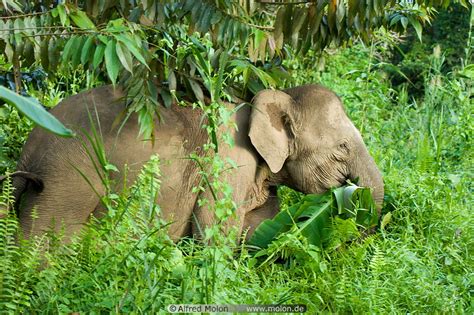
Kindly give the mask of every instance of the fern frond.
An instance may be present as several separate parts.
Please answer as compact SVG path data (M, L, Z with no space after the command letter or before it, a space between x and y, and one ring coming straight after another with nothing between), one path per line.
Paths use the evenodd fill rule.
M376 245L372 256L369 263L369 268L374 276L378 276L382 271L385 264L385 256L383 251Z
M417 149L417 157L416 155L417 162L420 172L425 173L431 173L434 169L434 158L432 154L432 150L428 135L424 134L420 138Z

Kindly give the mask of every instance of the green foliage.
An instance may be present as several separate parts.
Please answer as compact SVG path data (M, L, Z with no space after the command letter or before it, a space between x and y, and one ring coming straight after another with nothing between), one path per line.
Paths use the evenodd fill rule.
M24 97L4 87L0 86L0 99L2 99L15 107L33 121L40 126L54 133L62 136L69 137L73 136L73 132L60 123L55 117L50 114L37 102L33 99Z
M407 36L398 44L391 57L391 62L395 65L399 72L395 72L389 68L387 71L391 77L394 87L407 82L410 93L414 94L418 97L422 94L425 86L423 81L426 76L427 69L426 64L430 62L430 56L435 48L439 50L445 60L441 72L447 73L463 66L463 64L473 63L472 56L467 56L465 49L469 34L470 23L469 10L458 4L440 10L436 19L434 19L432 24L426 27L423 36L423 41L419 41L413 32L408 32ZM405 74L404 78L400 73Z
M352 217L357 224L366 229L373 228L377 223L377 215L374 202L369 189L360 187L352 184L333 189L322 195L307 195L298 202L287 209L279 213L272 219L268 219L262 222L256 229L248 244L264 249L269 246L271 242L280 238L282 234L290 231L297 237L302 237L306 239L306 243L315 246L321 246L330 240L332 232L330 224L331 218L337 215L347 219ZM264 250L255 254L258 257L269 253Z
M200 192L198 205L214 214L217 224L209 227L198 226L201 235L207 241L223 246L237 238L235 229L231 230L225 226L226 222L235 212L237 207L232 198L233 188L223 178L227 175L226 172L235 172L237 167L234 162L219 156L219 148L223 146L233 147L234 141L230 135L232 129L237 127L229 121L234 111L239 110L240 106L233 109L222 106L220 99L228 98L223 89L228 83L229 76L224 76L224 70L228 62L227 54L220 54L218 67L214 68L211 62L206 60L199 55L197 59L205 71L201 72L204 82L204 86L210 91L211 101L209 105L200 100L196 105L202 110L207 119L202 126L207 132L209 141L203 147L203 155L193 153L190 157L200 168L201 180L197 187L193 187L193 192ZM233 237L223 237L223 231L227 231L228 235ZM194 89L197 97L199 93L196 85ZM217 132L220 130L227 130L227 132Z
M0 108L0 173L4 174L7 169L13 170L20 154L22 145L26 140L28 134L31 130L32 126L32 122L26 118L22 118L16 109L13 106L5 105Z
M158 162L156 158L146 167L136 184L120 193L112 192L104 199L111 217L94 224L75 242L61 248L53 248L42 256L37 253L45 239L17 246L13 240L18 225L13 218L1 219L0 259L2 263L0 309L18 313L36 312L41 313L155 313L164 312L169 303L266 304L289 303L308 304L309 313L472 313L472 254L474 227L472 212L474 127L472 117L472 82L461 73L443 74L441 56L431 56L423 66L425 94L415 99L408 89L394 90L382 68L374 66L374 47L359 46L325 55L326 71L316 67L316 61L310 54L303 60L296 58L284 62L291 67L292 85L318 81L336 91L344 101L348 114L362 133L370 152L383 172L386 191L386 202L383 209L382 228L374 234L362 238L355 220L336 218L331 221L331 237L323 248L310 244L307 239L291 233L284 234L266 249L273 259L263 261L251 255L249 246L203 246L187 239L174 244L166 234L166 222L155 216L160 210L154 203L160 181ZM287 211L304 197L285 188L280 188L279 195L284 202L282 209ZM203 174L218 174L226 166L208 161L215 169L203 168ZM229 86L231 81L219 80L220 72L213 67L209 79ZM228 193L215 177L216 195ZM2 201L12 192L5 180ZM218 112L216 106L203 107L210 114ZM222 203L219 207L224 218L227 204ZM7 122L13 125L16 121L16 115ZM6 138L12 147L15 139ZM205 61L209 55L202 54Z
M2 266L0 273L0 308L5 311L12 313L18 313L22 310L31 306L30 302L32 293L31 288L37 276L37 269L39 265L38 252L38 246L31 246L28 244L21 244L21 248L16 240L18 229L18 224L17 220L13 214L13 200L11 196L14 188L8 178L3 185L3 193L0 197L0 262ZM21 261L20 265L16 264Z

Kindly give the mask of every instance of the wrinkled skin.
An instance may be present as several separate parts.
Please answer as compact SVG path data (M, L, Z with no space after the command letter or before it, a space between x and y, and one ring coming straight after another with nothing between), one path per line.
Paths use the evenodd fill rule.
M233 188L233 199L237 205L236 214L228 223L242 231L249 229L248 237L262 220L273 217L278 211L278 201L275 195L274 185L284 184L305 193L320 193L359 176L359 185L371 187L379 207L383 197L383 183L379 170L368 152L358 131L346 115L339 99L334 93L319 85L306 85L282 91L263 90L254 97L252 110L250 106L240 108L233 117L239 129L230 131L236 145L232 148L220 147L220 154L233 160L238 166L237 170L226 173L225 178ZM199 167L192 160L185 158L192 152L203 154L201 148L207 141L207 134L200 126L202 119L200 112L189 108L175 106L170 109L161 109L162 122L156 124L156 142L154 146L140 138L137 117L132 114L119 133L116 118L126 110L122 92L111 87L101 87L68 98L50 112L80 135L82 130L90 130L90 121L86 106L93 117L99 117L101 132L109 161L120 169L120 173L114 173L118 183L123 184L124 164L127 168L127 183L132 183L140 169L153 153L159 154L161 162L162 184L158 199L164 218L172 222L169 232L171 237L176 240L184 236L194 234L215 222L214 216L208 209L196 206L198 197L191 189L199 183ZM20 200L18 216L25 236L39 235L51 228L58 230L64 225L67 237L77 232L92 214L100 217L102 209L98 195L104 194L105 190L81 141L87 142L83 135L73 139L59 137L35 127L24 147L17 169L19 175L13 178L16 200ZM39 218L32 220L31 213L34 206ZM206 190L205 197L212 201L210 192ZM89 183L83 178L80 171L88 178Z

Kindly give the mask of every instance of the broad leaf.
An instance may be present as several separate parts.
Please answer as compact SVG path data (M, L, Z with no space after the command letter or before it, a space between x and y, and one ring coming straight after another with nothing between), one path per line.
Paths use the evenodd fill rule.
M57 7L57 8L61 23L64 26L69 26L69 19L64 4L59 4Z
M38 103L34 99L21 96L14 92L0 85L0 98L16 107L22 113L33 121L40 126L58 135L66 137L70 137L74 136L74 132L67 128L58 120L54 116L49 113Z
M115 85L118 74L120 70L120 61L117 55L116 50L116 43L114 40L110 40L107 44L106 48L105 49L105 61L107 72L108 75L113 85L114 84Z
M146 61L144 56L141 51L143 47L139 47L132 39L123 34L114 34L114 37L118 40L116 41L122 42L135 57L139 62L148 67L148 65Z
M94 24L89 18L85 12L77 10L78 11L71 12L69 16L75 24L79 27L83 29L89 30L93 30L95 29L95 25Z
M95 38L91 36L87 38L82 49L81 56L81 63L84 65L90 60L93 48L93 44L95 40Z
M93 68L96 69L103 59L105 51L105 45L101 44L99 44L96 48L93 58Z
M416 32L418 38L421 43L422 40L422 27L419 21L415 19L410 19L410 22L414 28Z
M343 218L355 218L356 223L365 228L370 228L376 225L378 217L375 209L375 205L369 188L360 187L352 184L337 188L320 195L311 194L306 195L303 199L286 210L279 213L272 219L268 219L262 222L256 229L248 244L264 249L286 232L292 231L307 239L308 243L317 246L321 246L327 241L331 234L330 227L331 217L339 215Z
M133 73L133 63L132 56L130 52L126 46L122 43L121 42L117 42L116 47L116 52L119 59L125 69L131 73Z

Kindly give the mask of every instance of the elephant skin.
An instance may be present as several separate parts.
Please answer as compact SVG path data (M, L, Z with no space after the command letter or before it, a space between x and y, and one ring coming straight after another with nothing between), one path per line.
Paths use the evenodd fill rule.
M201 126L203 113L189 107L173 106L169 109L160 109L161 121L156 123L155 130L156 141L154 145L140 138L137 114L132 114L121 129L117 127L117 117L122 117L126 110L123 91L106 86L77 94L63 101L50 112L80 136L73 138L62 138L37 127L33 129L23 149L13 181L20 225L25 237L42 234L47 230L65 228L66 238L79 230L92 214L99 215L102 209L99 196L106 192L84 145L87 141L82 131L91 132L90 117L99 117L100 131L109 162L118 167L120 173L114 173L117 184L122 182L126 166L127 182L132 183L140 169L152 154L158 154L161 162L162 184L158 199L163 217L171 223L169 233L174 240L194 234L215 223L216 219L210 209L197 206L198 194L191 191L200 181L199 166L187 156L192 153L204 154L202 147L208 140L206 131ZM281 91L263 90L254 97L251 106L243 106L232 116L237 126L229 131L236 144L231 148L221 145L218 154L232 159L238 167L235 171L226 172L224 178L233 188L233 199L236 205L236 215L227 223L242 232L249 229L248 237L262 220L273 217L278 211L278 202L273 187L283 184L305 193L320 193L358 177L360 185L371 187L379 209L383 198L383 181L379 170L368 152L360 134L345 113L340 99L331 91L319 85L306 85ZM212 201L211 193L205 190L202 195ZM38 218L32 219L32 208L36 208ZM237 105L225 104L231 108Z

